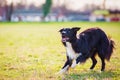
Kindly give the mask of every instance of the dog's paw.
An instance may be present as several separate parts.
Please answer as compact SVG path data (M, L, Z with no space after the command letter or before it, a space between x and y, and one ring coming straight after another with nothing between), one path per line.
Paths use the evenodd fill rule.
M89 70L92 71L94 70L90 68Z
M55 74L62 74L66 73L66 70L62 69L60 71Z
M63 74L65 71L63 69L59 71L58 74Z
M103 73L105 71L100 70L99 73Z
M69 65L66 66L58 72L58 74L62 74L66 72L67 72L68 68L69 70Z

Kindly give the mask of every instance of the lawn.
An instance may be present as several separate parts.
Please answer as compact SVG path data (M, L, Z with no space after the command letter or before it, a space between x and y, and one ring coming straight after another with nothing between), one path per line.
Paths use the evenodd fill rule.
M1 22L0 25L0 80L119 80L120 78L120 28L120 23L110 22L92 22L94 23L88 22L70 22L50 23L21 23L23 22L17 23L13 23ZM65 49L61 42L61 38L59 32L58 32L61 28L68 27L73 27L76 26L81 27L81 29L79 32L91 27L99 27L104 30L107 34L109 36L115 41L116 45L115 44L116 49L115 49L110 61L111 62L106 62L106 69L104 72L100 72L101 65L101 61L98 57L98 63L93 71L90 71L89 68L92 64L90 59L87 60L86 63L79 65L74 69L70 69L68 73L63 75L56 74L61 68L63 65L66 59Z

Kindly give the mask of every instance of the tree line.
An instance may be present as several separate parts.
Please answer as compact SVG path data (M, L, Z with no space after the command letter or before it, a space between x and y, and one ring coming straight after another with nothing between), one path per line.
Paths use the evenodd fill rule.
M8 0L0 0L0 7L1 7L5 6L6 18L7 21L11 21L11 17L13 12L14 6L13 2L11 2L8 6L7 1ZM52 0L46 0L44 4L42 5L42 9L43 17L42 15L43 22L45 18L49 13L51 9L52 4Z

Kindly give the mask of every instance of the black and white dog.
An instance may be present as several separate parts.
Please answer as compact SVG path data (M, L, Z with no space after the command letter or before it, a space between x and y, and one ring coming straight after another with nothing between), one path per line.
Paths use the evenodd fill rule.
M78 37L76 36L77 32L80 28L76 27L72 28L64 28L59 31L61 34L62 38L62 42L66 48L67 61L65 63L63 67L60 71L60 73L62 73L66 72L69 68L70 67L74 68L78 63L82 63L86 61L89 57L90 58L92 59L92 63L93 63L91 67L89 68L92 69L95 67L95 66L97 62L96 58L95 57L95 56L97 53L100 58L102 63L101 71L104 71L105 67L105 59L109 61L113 51L114 45L114 41L110 39L106 36L105 32L99 28L91 28L84 31L80 33Z

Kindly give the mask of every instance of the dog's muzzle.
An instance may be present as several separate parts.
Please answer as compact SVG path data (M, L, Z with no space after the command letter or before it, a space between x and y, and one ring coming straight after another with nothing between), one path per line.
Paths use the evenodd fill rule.
M62 42L67 42L69 39L67 36L62 36Z

